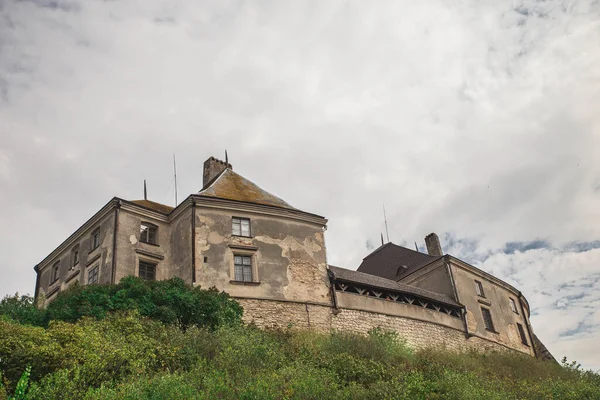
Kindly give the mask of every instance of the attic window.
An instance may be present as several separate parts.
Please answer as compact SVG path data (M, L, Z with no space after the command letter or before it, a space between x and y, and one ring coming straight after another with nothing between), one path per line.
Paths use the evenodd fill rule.
M232 235L236 236L251 237L250 223L250 219L246 218L232 217Z
M157 226L144 222L140 226L140 242L156 245L157 243Z
M100 228L97 228L93 231L92 231L90 240L91 244L91 250L93 250L99 247L100 243Z
M509 299L511 309L514 313L518 314L518 311L514 299L510 298Z
M80 260L79 257L79 244L72 249L71 256L71 269L72 269L78 264Z
M482 284L480 281L475 280L474 283L475 281L476 292L478 296L486 298L485 297L485 296Z
M58 281L60 272L60 260L53 265L51 272L50 280L50 284L52 284Z

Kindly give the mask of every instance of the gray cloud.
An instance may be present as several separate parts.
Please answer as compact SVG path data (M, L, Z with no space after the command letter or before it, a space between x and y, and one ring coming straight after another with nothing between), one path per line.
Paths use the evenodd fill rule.
M600 119L595 108L600 101L600 51L597 46L600 5L592 0L502 3L494 1L441 2L341 2L143 1L7 1L0 3L0 213L4 279L0 281L0 294L33 291L33 266L113 196L140 198L145 177L153 200L173 204L171 153L177 153L180 196L200 190L202 161L227 149L236 170L295 206L330 218L327 238L329 262L355 269L384 232L381 204L386 204L391 240L412 247L431 231L439 232L448 251L518 285L532 302L535 329L557 356L565 355L599 368L600 340L596 273L600 238L600 162ZM583 322L590 327L561 338L560 334L577 328Z

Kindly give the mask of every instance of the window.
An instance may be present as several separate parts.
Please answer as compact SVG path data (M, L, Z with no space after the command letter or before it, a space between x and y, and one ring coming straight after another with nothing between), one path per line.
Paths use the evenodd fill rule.
M509 298L511 310L515 313L518 314L518 312L515 301L513 300L515 299Z
M140 242L156 245L157 243L157 227L154 225L147 223L142 223L140 227Z
M252 282L252 257L248 256L234 255L235 281Z
M484 322L486 329L486 330L490 331L495 332L490 310L482 307L481 309Z
M100 243L100 229L98 228L94 230L91 235L91 250L93 250L99 247Z
M139 263L139 277L145 280L155 280L156 278L156 264L155 264L140 260Z
M475 284L476 290L477 295L481 297L485 297L485 296L482 284L480 281L475 280Z
M71 260L71 269L73 269L79 262L79 245L78 245L72 249Z
M88 275L88 285L94 284L98 283L99 277L99 265L97 265L93 267L93 268L89 270Z
M52 284L59 280L60 270L60 261L57 261L53 266L51 271L50 280L50 284Z
M528 344L524 330L523 326L519 323L517 323L517 326L521 340L524 345L528 346Z
M251 236L250 227L250 220L246 218L239 218L235 217L233 218L232 219L232 234L236 236L240 236L249 237Z

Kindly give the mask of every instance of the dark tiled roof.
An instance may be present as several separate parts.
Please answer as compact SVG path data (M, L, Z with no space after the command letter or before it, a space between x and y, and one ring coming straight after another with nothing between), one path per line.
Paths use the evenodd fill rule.
M158 203L148 200L133 200L131 202L137 205L165 214L169 214L174 208L167 205L162 204Z
M228 168L226 169L204 188L198 194L202 196L215 197L219 198L260 204L290 209L296 209L283 200L267 192L252 182Z
M329 265L329 269L333 272L334 278L340 280L348 282L352 282L382 289L390 290L407 294L410 294L449 305L458 307L462 307L461 305L446 295L440 294L416 287L400 283L393 280L382 278L377 276L333 266Z
M433 256L390 243L383 245L364 258L357 271L397 281L403 277L416 270L442 257L443 256Z

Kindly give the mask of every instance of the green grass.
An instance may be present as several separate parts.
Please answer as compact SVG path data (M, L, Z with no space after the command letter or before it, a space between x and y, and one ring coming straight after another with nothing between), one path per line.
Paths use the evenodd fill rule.
M376 330L366 337L338 332L323 334L290 330L266 331L234 324L212 329L193 327L186 329L145 318L135 313L110 314L101 320L85 317L74 323L52 321L47 328L28 325L0 318L0 366L4 383L0 389L0 399L7 399L7 393L26 392L26 399L487 399L600 399L600 375L579 369L576 364L557 365L510 353L471 353L459 354L437 350L414 351L395 334ZM29 365L32 373L16 384Z

